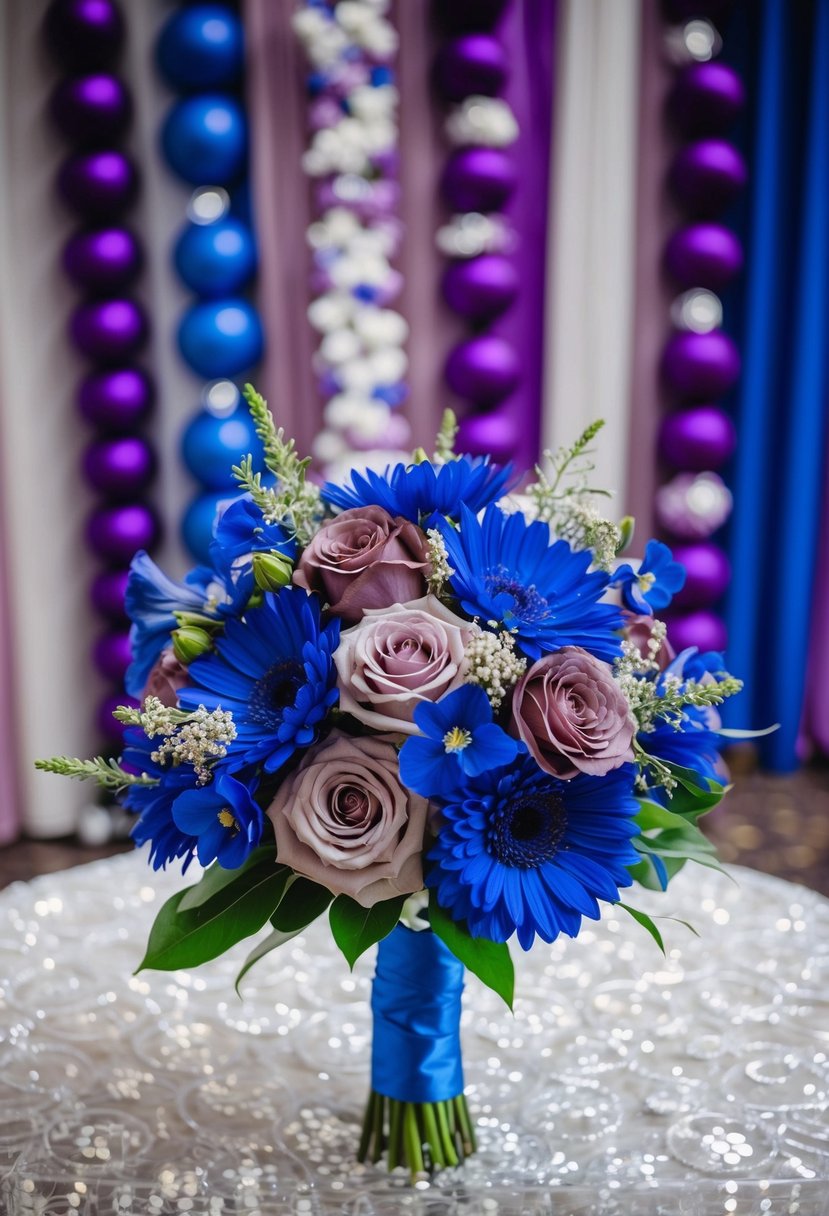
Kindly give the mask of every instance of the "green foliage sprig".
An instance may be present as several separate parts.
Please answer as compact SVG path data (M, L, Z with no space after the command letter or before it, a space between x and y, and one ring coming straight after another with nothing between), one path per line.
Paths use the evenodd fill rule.
M80 780L94 780L101 787L116 793L131 786L153 786L159 784L159 779L145 774L137 774L125 771L115 759L108 759L100 756L86 760L63 756L40 759L34 761L36 769Z

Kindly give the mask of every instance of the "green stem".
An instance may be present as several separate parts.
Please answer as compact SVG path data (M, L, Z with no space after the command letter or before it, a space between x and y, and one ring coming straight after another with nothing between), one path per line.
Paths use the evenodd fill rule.
M477 1147L474 1131L467 1107L465 1096L461 1094L453 1100L462 1138L464 1155L467 1156L475 1152Z
M401 1163L403 1120L403 1105L399 1100L389 1099L389 1140L387 1152L387 1158L388 1170L391 1171Z
M450 1130L446 1106L446 1102L438 1102L436 1106L437 1119L444 1159L444 1164L448 1166L456 1166L458 1162L458 1157Z
M358 1149L357 1157L359 1162L364 1162L367 1156L370 1138L374 1122L374 1107L378 1096L372 1091L369 1096L364 1116L361 1137Z
M407 1162L413 1180L425 1172L420 1135L414 1105L407 1102L404 1106L403 1121L404 1139Z
M377 1163L382 1156L383 1146L384 1112L386 1099L381 1095L377 1095L375 1104L374 1117L374 1126L373 1130L374 1138L374 1142L372 1156L373 1163Z
M441 1136L439 1131L435 1105L431 1103L423 1103L421 1107L425 1137L425 1141L429 1147L432 1167L441 1167L446 1165Z

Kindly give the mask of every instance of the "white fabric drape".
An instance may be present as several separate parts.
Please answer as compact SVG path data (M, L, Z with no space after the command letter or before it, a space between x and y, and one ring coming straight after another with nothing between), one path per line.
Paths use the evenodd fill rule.
M631 334L633 320L635 209L639 47L641 0L561 0L559 47L547 278L548 312L542 433L542 448L568 447L588 424L601 416L607 422L597 446L595 484L613 490L617 496L609 512L622 515L629 438Z

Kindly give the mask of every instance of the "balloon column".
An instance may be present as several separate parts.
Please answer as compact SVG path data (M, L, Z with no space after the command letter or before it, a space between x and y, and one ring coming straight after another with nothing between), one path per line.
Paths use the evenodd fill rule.
M77 407L93 433L83 458L83 475L98 499L88 521L87 542L102 566L90 589L91 602L105 624L92 652L96 669L111 688L98 708L97 722L101 735L112 745L120 741L121 727L111 715L116 704L124 703L123 678L131 656L124 600L128 563L138 548L151 549L159 537L159 521L144 497L155 473L155 454L142 430L152 407L153 383L135 360L147 338L148 322L142 307L130 293L141 268L143 256L140 240L123 220L138 191L138 172L123 148L132 110L130 90L114 70L124 37L123 12L110 0L53 0L46 13L42 34L63 75L52 92L49 107L51 119L70 149L57 177L59 194L80 225L64 247L63 268L81 297L70 318L69 335L74 348L92 365L78 387Z
M438 233L438 247L450 258L442 282L443 297L450 308L470 324L471 334L450 352L445 368L446 384L466 404L461 413L461 446L466 450L490 453L499 460L511 456L515 438L498 408L519 384L521 372L517 351L504 339L489 331L492 322L512 306L520 287L515 266L506 253L512 240L509 226L499 213L517 186L516 166L508 150L518 136L518 127L511 109L499 96L511 67L494 29L507 1L498 3L447 5L435 2L435 16L448 35L435 61L435 78L442 97L453 106L445 121L445 135L453 149L444 167L441 189L452 218Z
M387 16L389 0L359 0L349 3L309 0L298 7L292 24L312 68L307 79L310 139L302 168L315 183L314 198L317 218L306 233L312 256L310 323L320 338L314 361L320 390L325 399L324 426L312 448L328 476L335 479L355 464L354 450L363 452L362 462L383 465L403 458L410 436L408 422L398 411L407 398L406 320L390 306L401 291L402 277L392 264L400 244L398 164L397 91L393 66L399 39Z
M180 353L193 373L207 382L202 393L201 408L183 432L182 461L200 485L182 520L182 539L196 560L206 560L217 510L238 491L229 469L246 453L262 453L251 420L234 381L256 365L263 353L263 332L258 312L244 294L254 277L257 264L255 242L246 206L247 120L239 93L244 53L242 24L233 5L226 3L184 5L173 12L161 30L156 47L157 65L167 84L179 95L167 114L161 133L161 147L168 166L193 191L187 210L187 220L175 243L173 262L180 279L195 297L181 319L177 336Z
M687 569L687 583L674 600L675 611L669 621L669 635L677 650L693 644L704 650L722 650L727 642L724 623L714 609L729 584L730 568L725 552L709 538L724 524L731 510L731 494L717 472L734 450L735 434L731 419L715 401L733 386L740 373L740 357L734 341L721 330L722 307L718 294L740 270L744 256L737 236L716 219L745 184L746 168L739 150L722 137L744 104L744 86L734 69L716 60L722 39L709 20L695 17L674 34L681 60L668 101L670 117L684 143L676 153L668 178L675 200L689 221L672 234L665 251L666 270L682 291L671 307L675 331L664 348L662 372L680 407L663 420L660 437L660 456L676 475L657 492L656 512L660 527L679 544L674 553ZM694 11L704 12L712 6L701 2Z

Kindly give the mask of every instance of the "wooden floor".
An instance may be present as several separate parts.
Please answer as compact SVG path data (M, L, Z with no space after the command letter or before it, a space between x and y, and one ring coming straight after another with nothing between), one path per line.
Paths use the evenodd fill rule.
M734 786L723 805L706 818L707 831L717 843L724 860L745 865L809 886L829 896L829 766L806 769L792 776L781 777L753 772L735 773ZM48 841L23 840L0 849L0 886L98 859L131 848L128 842L93 848L87 847L72 838Z

